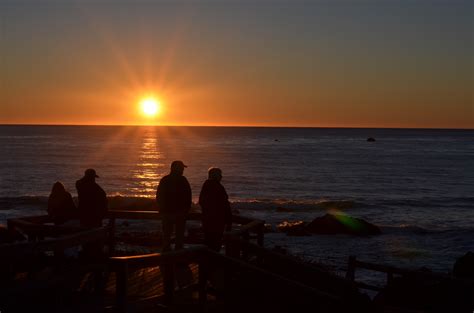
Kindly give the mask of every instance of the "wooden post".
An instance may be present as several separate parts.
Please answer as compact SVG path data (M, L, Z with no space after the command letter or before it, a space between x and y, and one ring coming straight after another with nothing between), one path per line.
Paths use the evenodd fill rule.
M390 270L388 273L387 271L387 280L386 284L388 285L392 283L393 279L393 274Z
M356 256L349 256L348 267L346 275L346 279L353 281L355 280L356 260Z
M257 244L258 246L263 247L264 243L264 224L260 224L257 229Z
M250 239L250 237L249 232L245 232L242 236L243 241L242 252L242 257L244 260L248 260L248 246Z
M225 250L225 255L228 256L232 256L232 246L233 244L231 238L229 234L224 234Z
M37 237L36 235L32 233L28 233L28 241L31 242L37 241Z
M119 269L116 273L117 277L116 278L116 301L118 312L122 313L127 311L127 289L128 271L128 267L126 263L122 264Z
M209 261L207 260L201 260L199 263L198 283L199 291L199 303L201 312L205 312L206 310L207 296L207 289L208 269L208 265L205 263Z
M116 227L115 218L113 217L109 219L109 236L108 240L109 248L109 255L114 255L115 249L115 235Z
M173 303L174 291L174 269L173 264L168 261L168 262L161 267L162 271L164 287L164 298L165 304L169 305Z
M228 235L225 241L225 255L230 257L239 258L240 256L240 243L232 239L231 235Z

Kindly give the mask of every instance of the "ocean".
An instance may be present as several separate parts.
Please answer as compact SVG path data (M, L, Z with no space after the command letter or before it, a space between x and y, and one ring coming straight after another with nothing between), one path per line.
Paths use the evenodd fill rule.
M474 130L285 128L217 127L51 126L14 126L2 125L0 131L0 222L4 224L9 217L44 213L47 197L54 181L62 181L73 196L77 195L74 185L86 168L94 168L100 177L98 181L110 196L122 196L124 200L139 197L154 197L159 179L168 173L172 160L182 160L188 167L185 171L196 202L210 166L220 167L223 172L223 182L234 208L244 215L263 219L274 227L282 221L309 221L328 212L340 212L369 221L381 227L382 235L370 237L354 237L347 235L316 235L304 237L291 237L279 232L265 234L266 246L279 246L301 257L323 263L339 272L345 271L348 255L355 255L361 260L414 268L425 266L435 271L449 272L456 259L474 248ZM376 142L368 142L367 137L374 137Z

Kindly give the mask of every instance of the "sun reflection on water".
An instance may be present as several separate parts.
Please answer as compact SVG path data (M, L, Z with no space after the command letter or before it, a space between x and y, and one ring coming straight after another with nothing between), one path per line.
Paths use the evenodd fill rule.
M134 195L144 197L153 197L155 193L158 181L161 178L165 168L163 161L163 153L159 151L157 136L144 137L140 153L140 157L136 166L132 171L132 176L135 182L134 187L129 189Z

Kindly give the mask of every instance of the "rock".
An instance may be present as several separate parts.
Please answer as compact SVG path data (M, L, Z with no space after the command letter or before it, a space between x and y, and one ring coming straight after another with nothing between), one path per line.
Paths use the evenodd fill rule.
M287 255L288 253L287 249L284 248L279 245L277 245L275 246L270 250L276 253L283 254L283 255Z
M264 224L264 233L272 233L276 230L273 229L273 225L271 224L266 224L268 223Z
M421 310L426 309L431 297L430 289L439 282L432 279L422 279L419 276L412 274L399 277L394 277L388 285L375 296L374 303L377 307L382 308L388 306L394 306L416 310Z
M453 275L458 278L473 279L474 281L474 253L472 252L468 252L463 256L457 259L453 267Z
M380 230L377 226L370 223L362 219L351 217L347 215L341 214L327 214L323 216L315 218L313 221L306 226L306 230L311 233L320 234L345 234L365 236L370 235L376 235L381 234Z
M375 142L376 141L375 138L371 137L367 138L367 141L370 142Z
M125 222L124 220L121 224L121 226L127 227L131 225L130 224L129 222L125 220Z
M16 230L12 230L7 228L7 227L0 225L0 244L5 243L12 243L16 241L21 241L27 239L21 233Z
M306 225L305 222L301 221L283 221L282 223L278 224L277 229L278 231L283 232L290 236L306 236L310 235L306 229Z
M377 294L373 301L377 308L381 308L389 306L393 306L426 312L440 313L443 312L464 312L468 313L472 312L473 304L473 290L465 285L457 283L453 280L449 279L443 279L438 277L422 276L415 272L399 277L394 277L390 284ZM423 272L428 273L432 271L425 268L421 268L418 272Z

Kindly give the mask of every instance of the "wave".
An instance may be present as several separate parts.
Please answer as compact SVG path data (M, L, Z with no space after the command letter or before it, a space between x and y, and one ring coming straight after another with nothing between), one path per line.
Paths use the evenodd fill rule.
M42 196L22 196L20 197L0 197L0 210L6 210L18 208L19 209L26 206L27 207L35 206L44 207L47 205L48 197Z
M303 200L281 199L239 199L232 201L232 208L239 210L244 210L283 213L313 212L339 210L343 211L348 210L354 210L360 208L382 210L388 207L392 208L419 207L429 209L444 206L452 208L471 208L474 204L474 197L448 198L443 198L428 198L420 200L409 199L403 200L396 199L392 200L369 200L359 198L355 200L351 199L317 199ZM156 202L154 197L132 196L126 196L118 194L113 194L108 196L110 209L117 209L156 210ZM20 208L24 206L30 207L35 206L43 207L47 205L48 196L34 196L4 197L0 197L0 210ZM77 204L77 197L74 198ZM199 207L195 203L194 207Z
M436 234L448 236L452 235L455 236L470 234L474 235L474 227L456 227L456 226L448 228L429 228L421 227L416 225L408 224L397 225L399 226L383 225L379 225L381 228L383 233L388 234L405 234L407 233L417 235L436 235Z
M388 199L376 200L376 205L384 206L397 207L422 207L420 208L429 207L474 207L474 197L424 197L417 199Z
M272 211L275 212L306 212L332 210L345 210L363 206L363 204L352 200L298 200L276 199L277 200L265 199L260 200L255 199L251 200L240 200L232 203L233 207L240 210Z
M318 210L349 209L364 205L351 200L311 200L263 199L251 199L249 200L238 200L231 203L233 208L240 210L256 210L282 212L298 212ZM108 197L109 207L114 209L127 208L143 209L150 208L156 208L156 202L154 197L143 197L129 196L113 195ZM19 197L0 197L0 208L4 209L6 208L36 205L43 206L47 204L48 196L21 196ZM77 201L77 197L73 198Z
M395 226L381 226L383 232L386 233L394 234L403 233L410 233L420 235L430 234L439 232L443 232L441 230L437 230L424 228L419 226L413 225L401 224L403 225Z

